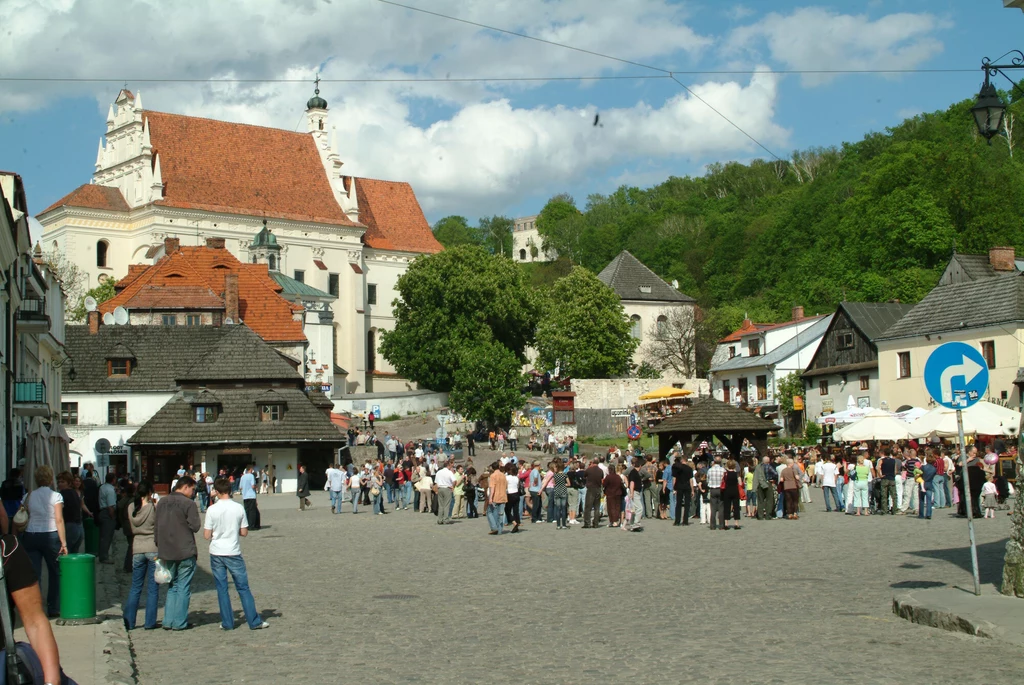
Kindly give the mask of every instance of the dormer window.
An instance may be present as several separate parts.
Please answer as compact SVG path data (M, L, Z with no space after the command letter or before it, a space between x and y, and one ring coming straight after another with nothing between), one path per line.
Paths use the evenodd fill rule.
M640 292L644 294L650 294L652 291L652 286L648 285L640 285L639 288Z
M736 347L734 346L729 346L728 350L729 354L729 359L735 358L736 354Z
M208 423L216 421L219 415L219 406L212 404L207 404L203 405L194 405L194 419L196 423Z
M755 338L748 341L748 355L752 357L760 355L760 343L759 339Z
M107 359L107 369L108 377L127 377L131 375L134 360L126 358Z
M279 404L264 404L260 406L260 421L264 422L279 421L282 419L284 411L283 405Z

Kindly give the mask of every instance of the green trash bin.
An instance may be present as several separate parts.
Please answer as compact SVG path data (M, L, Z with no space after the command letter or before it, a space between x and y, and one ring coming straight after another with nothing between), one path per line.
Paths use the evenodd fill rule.
M60 575L60 616L63 622L96 622L96 557L91 554L70 554L59 557Z
M84 543L85 553L98 556L99 550L99 529L92 517L83 517L84 539Z

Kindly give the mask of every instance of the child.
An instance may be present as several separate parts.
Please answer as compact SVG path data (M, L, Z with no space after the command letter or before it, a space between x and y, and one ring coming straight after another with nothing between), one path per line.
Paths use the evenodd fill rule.
M701 524L710 524L710 514L709 491L705 474L701 475L698 482L697 488L700 499L700 517Z
M995 510L997 507L997 488L994 481L994 477L990 474L982 489L982 503L984 507L984 518L995 518Z

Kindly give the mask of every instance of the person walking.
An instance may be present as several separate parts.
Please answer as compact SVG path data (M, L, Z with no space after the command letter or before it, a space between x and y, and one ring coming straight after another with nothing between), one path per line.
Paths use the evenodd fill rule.
M866 456L862 451L858 456L857 463L850 474L853 479L853 506L856 510L854 515L858 516L871 514L868 501L869 483L871 476L871 469L866 462Z
M62 514L64 519L65 529L65 537L67 544L68 553L77 555L84 540L83 513L83 503L80 496L73 486L74 478L70 471L64 471L57 475L58 490L63 500Z
M191 583L196 568L197 552L195 537L201 526L198 510L192 499L196 486L195 481L187 475L178 479L172 492L157 503L154 535L158 558L164 563L171 577L167 585L163 623L164 630L185 630L191 627L187 620L191 593Z
M329 490L330 502L332 514L341 514L344 495L344 487L346 479L346 473L340 469L340 465L336 463L326 470L327 482Z
M887 513L894 515L898 510L898 501L896 476L901 466L900 461L893 457L888 447L881 448L882 456L878 464L881 482L881 494L878 511L881 515Z
M453 500L455 485L455 475L451 468L453 462L450 459L445 462L443 467L435 474L434 483L437 489L438 505L438 513L437 524L440 525L450 524L452 522L451 515L453 504Z
M837 491L837 484L838 468L834 462L834 458L831 457L819 463L818 467L816 470L821 480L821 487L826 508L826 512L831 512L830 498L835 505L837 511L843 511L842 501Z
M59 592L60 588L58 557L67 553L66 532L64 522L64 502L60 493L53 490L54 476L51 467L43 465L35 470L33 477L36 487L24 500L24 505L29 514L29 521L21 539L29 558L37 580L42 581L42 566L45 561L48 577L48 583L46 603L48 616L53 617L59 616L60 602Z
M622 513L622 507L624 495L624 491L622 478L615 470L610 468L608 474L603 481L603 486L605 497L607 513L609 518L609 527L616 528L620 526Z
M312 504L309 499L310 495L309 480L305 465L299 465L298 469L297 488L296 494L299 499L299 511L305 511L307 507L312 509Z
M714 530L725 525L724 514L721 497L722 493L721 487L726 472L721 463L721 456L715 456L713 465L708 470L706 474L711 516L710 525L710 529Z
M795 465L792 458L786 458L786 468L782 470L780 474L781 486L785 502L785 514L788 519L795 520L799 518L798 514L799 500L800 479L799 470Z
M586 491L583 518L583 528L598 528L600 519L600 508L602 493L602 484L604 476L604 472L598 464L597 457L591 459L590 465L584 470Z
M243 506L248 524L248 530L258 531L261 527L261 518L257 503L257 483L254 471L254 466L251 464L246 466L245 471L241 479L240 489L242 494Z
M98 489L98 503L99 507L97 521L100 535L99 546L99 562L105 564L113 564L113 560L109 558L111 545L113 541L116 523L116 514L117 494L114 484L116 477L116 473L108 472L104 484Z
M932 515L935 489L934 480L936 476L937 469L935 464L936 460L934 455L928 455L921 467L922 491L919 495L919 507L918 518L930 519Z
M503 531L505 506L508 500L507 495L507 481L498 461L491 463L491 473L487 481L486 513L490 529L489 535L500 535Z
M556 523L556 529L568 529L567 513L568 505L568 477L563 468L561 458L555 458L554 462L553 491L554 504Z
M157 547L155 541L156 511L156 500L149 483L143 482L137 487L133 503L129 511L129 525L133 534L132 579L131 588L123 609L123 620L126 631L136 629L137 613L144 585L147 592L145 612L144 629L149 630L157 628L157 614L159 599L159 587L154 578L157 556Z
M210 542L210 565L217 592L222 630L233 630L235 625L227 581L229 572L240 600L246 621L252 630L266 629L270 626L259 615L249 586L246 566L241 553L240 538L248 535L248 522L245 508L231 499L230 484L225 478L217 478L214 485L217 501L209 508L204 525L204 538Z
M521 485L518 475L516 464L510 461L505 467L507 494L507 500L505 510L505 520L506 524L512 523L512 528L511 533L518 533L521 523L519 504L521 496L519 489Z
M740 529L740 502L744 494L744 490L739 475L736 470L737 463L731 459L726 462L726 472L723 479L721 489L721 502L724 514L723 530L729 530L728 523L730 519L735 520L734 529Z
M689 525L690 519L689 513L693 494L693 487L692 483L694 476L693 469L685 462L682 454L677 454L672 469L672 480L676 498L675 503L674 526Z
M757 507L757 520L769 520L775 507L774 496L774 486L773 482L777 476L771 464L770 457L764 456L761 463L755 468L754 477L754 485L756 493Z

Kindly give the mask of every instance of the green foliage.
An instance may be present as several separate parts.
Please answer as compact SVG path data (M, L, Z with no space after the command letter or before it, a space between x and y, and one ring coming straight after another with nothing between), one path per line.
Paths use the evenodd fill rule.
M380 351L402 376L436 391L452 391L463 350L494 343L504 348L523 364L525 347L531 339L536 319L536 308L532 291L527 287L523 271L512 261L488 253L481 247L463 245L415 260L397 282L398 299L393 302L395 329L381 333Z
M514 220L508 217L496 216L480 218L478 232L486 249L493 254L497 254L512 258Z
M536 223L537 230L543 241L542 246L545 250L554 249L561 256L565 257L574 264L580 263L582 255L584 233L586 226L583 216L576 207L573 198L566 194L560 194L550 199L538 216Z
M470 227L466 218L461 216L453 215L442 218L435 223L433 230L435 237L446 249L460 245L475 245L480 244L479 236L477 230Z
M811 443L816 443L821 435L821 428L815 421L810 421L805 426L804 435L805 439Z
M559 366L562 375L577 378L604 378L625 374L628 370L631 357L638 343L630 334L630 324L625 316L618 296L592 273L581 267L574 267L568 275L560 279L543 294L542 313L537 326L535 344L538 351L538 367L550 369Z
M522 360L509 349L494 341L489 341L472 346L463 347L459 353L459 365L455 372L454 383L449 395L449 404L452 409L469 419L483 421L490 425L505 424L509 421L512 411L523 406L524 398L523 390L528 382L522 371Z
M89 290L73 304L69 303L70 307L68 312L66 312L68 322L79 322L84 321L86 317L85 298L90 296L96 299L97 305L113 298L116 294L114 279L108 279L99 285Z
M658 379L662 378L662 374L660 370L644 361L637 368L635 374L636 378L645 379Z
M801 377L796 373L791 373L776 381L776 400L779 404L782 412L789 414L793 412L793 396L803 396L804 387Z

